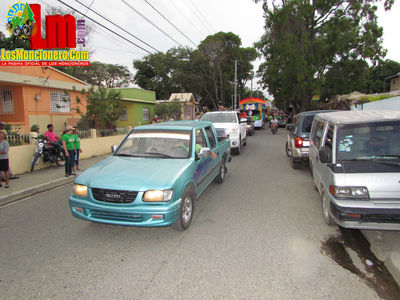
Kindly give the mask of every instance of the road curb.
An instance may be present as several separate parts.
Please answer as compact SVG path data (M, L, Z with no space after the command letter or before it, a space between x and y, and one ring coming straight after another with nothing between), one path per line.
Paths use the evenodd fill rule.
M0 207L5 205L22 199L29 196L51 189L67 184L74 181L75 177L76 176L73 176L69 177L59 178L42 184L27 188L23 190L17 191L9 194L3 197L0 197Z

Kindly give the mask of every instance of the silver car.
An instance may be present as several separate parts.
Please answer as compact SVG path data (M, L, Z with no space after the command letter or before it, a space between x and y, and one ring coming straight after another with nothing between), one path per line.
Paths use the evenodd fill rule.
M311 142L309 157L310 166L313 176L314 185L321 195L323 216L324 220L327 224L335 223L343 227L350 228L386 230L400 230L400 111L369 111L348 111L317 114L313 121L310 138Z

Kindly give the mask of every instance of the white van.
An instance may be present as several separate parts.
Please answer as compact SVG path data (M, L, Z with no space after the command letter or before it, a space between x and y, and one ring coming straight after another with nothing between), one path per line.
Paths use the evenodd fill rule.
M314 185L321 195L324 221L328 224L336 223L343 227L350 228L388 230L400 230L400 111L367 110L369 111L346 111L317 114L313 121L310 137L311 141L309 157L310 167L313 175Z

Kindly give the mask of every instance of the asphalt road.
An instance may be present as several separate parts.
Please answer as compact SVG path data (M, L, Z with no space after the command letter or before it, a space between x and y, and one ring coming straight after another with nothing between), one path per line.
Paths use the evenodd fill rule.
M73 218L69 210L67 199L71 191L70 185L29 198L0 209L0 299L7 299L168 299L378 299L376 292L357 276L337 264L320 249L329 236L339 233L336 226L328 227L322 221L319 196L313 189L309 170L293 170L284 152L286 130L280 129L278 135L272 135L266 130L256 131L256 135L248 138L248 143L240 156L235 156L228 166L228 176L222 185L212 184L195 204L195 216L190 228L183 233L174 231L170 228L136 228L90 223Z

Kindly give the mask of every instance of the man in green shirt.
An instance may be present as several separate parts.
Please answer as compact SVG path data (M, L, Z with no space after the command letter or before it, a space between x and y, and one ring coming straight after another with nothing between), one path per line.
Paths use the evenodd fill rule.
M73 166L74 168L75 152L76 154L74 143L75 141L72 135L73 129L75 128L71 127L73 126L67 125L65 130L65 134L61 138L65 152L66 157L65 168L65 176L67 177L70 175L74 175L76 174L72 172Z

